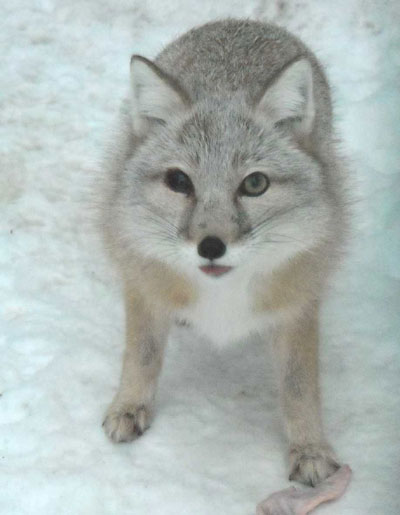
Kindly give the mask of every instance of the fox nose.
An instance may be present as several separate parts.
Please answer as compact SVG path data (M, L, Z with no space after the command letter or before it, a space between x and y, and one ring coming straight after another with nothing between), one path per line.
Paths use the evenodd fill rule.
M218 237L212 236L208 236L202 240L198 246L198 254L202 257L212 260L212 259L216 259L224 255L226 251L226 245Z

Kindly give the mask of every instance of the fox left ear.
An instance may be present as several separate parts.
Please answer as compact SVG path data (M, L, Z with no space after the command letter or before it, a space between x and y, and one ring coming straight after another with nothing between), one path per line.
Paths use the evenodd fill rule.
M148 131L152 123L157 122L166 124L171 116L177 112L182 111L190 105L190 101L188 95L175 79L164 72L150 60L138 55L133 55L131 59L131 113L133 129L137 135L142 136Z
M297 136L306 136L311 133L313 126L315 111L313 92L313 80L311 64L307 59L303 58L286 67L267 89L261 98L256 108L264 112L275 124L290 119L293 123L293 128Z

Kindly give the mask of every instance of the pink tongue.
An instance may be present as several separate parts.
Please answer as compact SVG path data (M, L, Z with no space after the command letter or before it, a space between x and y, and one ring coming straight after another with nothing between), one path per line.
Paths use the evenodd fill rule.
M201 266L200 269L205 273L209 275L219 276L229 271L232 267L228 266L208 265L204 265L206 266Z

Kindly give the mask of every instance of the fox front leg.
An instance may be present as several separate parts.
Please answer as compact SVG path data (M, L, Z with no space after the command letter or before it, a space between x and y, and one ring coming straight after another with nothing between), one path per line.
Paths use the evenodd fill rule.
M338 499L345 491L351 479L351 470L348 465L344 465L331 476L314 488L310 488L306 490L298 490L294 487L273 493L267 499L260 503L257 507L256 515L306 515L322 503Z
M321 418L318 379L318 310L316 305L308 308L302 315L292 320L288 320L279 328L274 341L274 348L280 372L280 386L284 420L290 446L290 479L314 486L335 472L339 467L336 457L328 442L324 438Z
M113 442L125 442L133 440L140 436L150 425L153 413L153 403L158 379L162 364L164 348L168 330L168 321L161 315L149 310L144 300L139 293L128 289L125 296L126 320L126 346L124 355L121 379L119 389L107 411L103 424L104 430Z

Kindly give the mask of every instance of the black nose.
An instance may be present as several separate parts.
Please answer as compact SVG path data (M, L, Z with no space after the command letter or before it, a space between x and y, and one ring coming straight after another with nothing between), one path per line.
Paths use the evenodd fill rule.
M208 236L199 243L198 248L198 254L202 257L212 260L212 259L216 259L224 255L226 251L226 245L219 238L212 236Z

